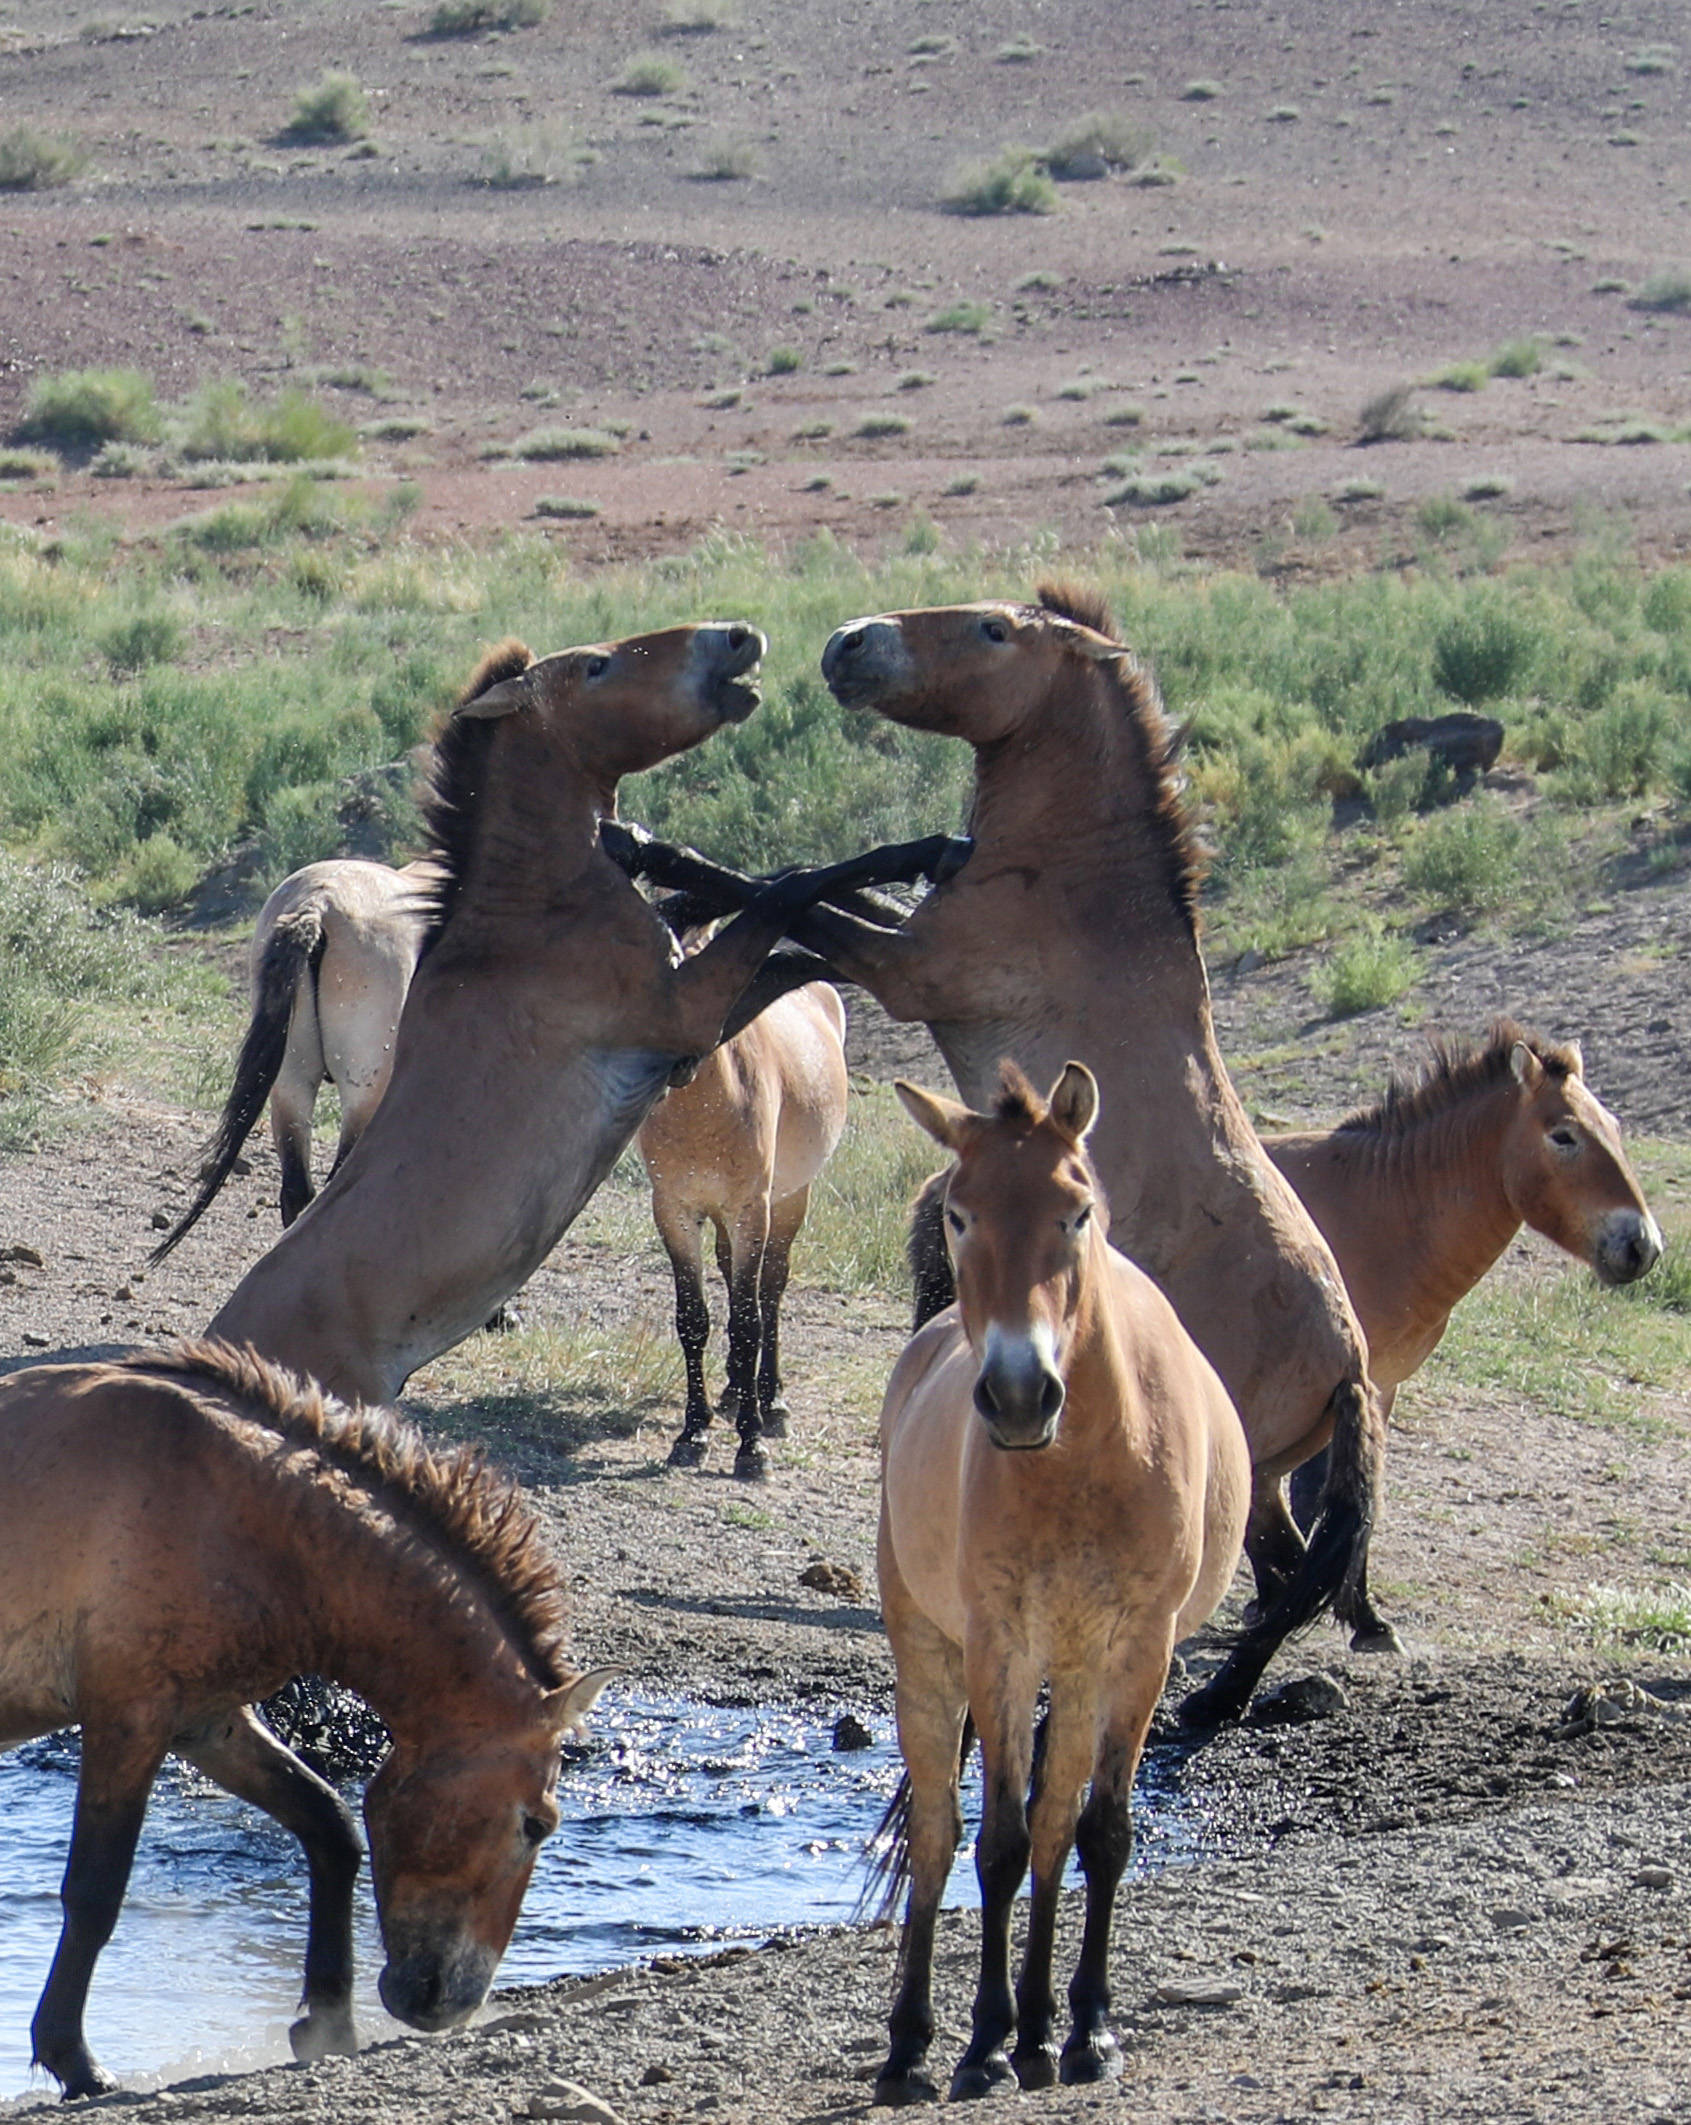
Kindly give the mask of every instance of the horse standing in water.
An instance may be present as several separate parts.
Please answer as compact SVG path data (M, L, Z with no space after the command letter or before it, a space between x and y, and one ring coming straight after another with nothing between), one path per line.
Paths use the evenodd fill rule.
M349 1411L244 1351L188 1341L113 1363L35 1366L0 1381L0 1747L79 1723L83 1747L59 1946L32 2025L35 2058L75 2097L111 2089L82 2032L89 1980L119 1914L152 1783L170 1751L298 1836L307 1856L311 1887L302 2017L290 2032L297 2057L353 2052L351 1899L361 1845L346 1805L246 1709L297 1672L323 1673L362 1693L392 1733L392 1747L364 1800L386 1961L379 1987L388 2010L418 2029L452 2029L479 2007L510 1938L539 1846L556 1826L560 1740L579 1723L615 1669L582 1676L565 1657L566 1584L521 1496L469 1450L436 1451L382 1410Z
M1024 2088L1099 2080L1121 2069L1109 2026L1108 1953L1114 1898L1131 1850L1131 1785L1175 1643L1214 1612L1237 1565L1252 1484L1247 1444L1225 1387L1153 1282L1107 1243L1108 1213L1086 1147L1099 1102L1092 1074L1070 1062L1044 1102L1009 1063L991 1115L899 1083L896 1091L915 1120L956 1157L945 1199L958 1305L917 1334L896 1364L881 1413L882 1497L878 1561L883 1612L895 1659L898 1730L908 1775L898 1872L911 1875L900 1983L875 2100L902 2104L935 2094L923 2065L933 2032L931 1969L936 1915L961 1830L957 1788L965 1713L982 1740L984 1797L977 1860L982 1899L982 1954L971 2041L951 2083L952 2098L982 2096L1014 2074ZM1061 1874L1076 1844L1087 1883L1084 1937L1069 1995L1073 2026L1058 2054L1051 1969ZM1014 1998L1009 1987L1009 1914L1031 1856L1034 1885L1025 1959ZM1036 1769L1033 1720L1043 1683L1051 1705Z
M685 1424L669 1454L672 1467L701 1465L712 1414L703 1368L711 1321L703 1279L702 1232L707 1219L714 1227L716 1260L729 1292L726 1412L732 1414L741 1438L734 1473L755 1480L768 1465L761 1438L786 1436L788 1410L780 1388L779 1321L793 1244L805 1218L811 1186L837 1144L846 1119L845 1012L837 991L815 982L783 996L704 1059L692 1081L667 1093L642 1125L636 1142L650 1179L654 1220L671 1264L675 1284L677 1329L687 1369Z
M1419 1078L1394 1081L1383 1100L1327 1131L1269 1134L1263 1147L1303 1200L1333 1250L1367 1338L1370 1370L1388 1413L1400 1385L1415 1373L1442 1339L1454 1308L1497 1261L1525 1223L1589 1266L1603 1285L1622 1286L1646 1274L1661 1256L1662 1236L1623 1151L1619 1123L1585 1085L1579 1045L1552 1043L1503 1018L1482 1044L1435 1044L1432 1062ZM1293 1479L1294 1504L1302 1515L1311 1504L1310 1463Z
M250 1016L229 1094L193 1200L154 1251L155 1262L176 1246L221 1190L268 1097L272 1137L281 1169L280 1208L283 1227L290 1225L315 1195L311 1169L314 1107L325 1077L336 1085L342 1118L331 1174L343 1163L380 1103L391 1075L396 1031L427 928L434 867L422 861L397 868L366 859L340 858L309 864L283 880L269 896L256 923L249 956Z
M601 846L600 824L613 822L619 779L692 747L758 705L752 677L767 643L748 625L688 625L535 659L518 643L485 657L435 743L425 821L436 876L422 950L400 1023L390 1084L373 1120L324 1191L243 1279L209 1329L304 1371L346 1398L380 1402L398 1393L413 1369L478 1328L533 1272L582 1208L668 1084L770 1001L755 980L787 923L821 891L908 875L947 846L943 839L758 883L746 908L699 952L682 960L672 934Z

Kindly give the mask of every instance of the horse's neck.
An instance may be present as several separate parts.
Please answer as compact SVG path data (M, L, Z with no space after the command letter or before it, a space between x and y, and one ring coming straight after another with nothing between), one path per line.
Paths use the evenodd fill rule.
M584 776L560 788L555 774L527 779L509 767L486 797L453 916L453 925L471 925L485 919L501 923L553 907L582 888L599 868L598 831L600 820L615 813L615 785L603 786Z
M1095 1227L1092 1235L1081 1303L1069 1326L1064 1428L1071 1445L1088 1454L1118 1445L1125 1435L1130 1451L1138 1444L1137 1429L1141 1414L1130 1362L1115 1314L1115 1270L1107 1237Z
M1521 1219L1510 1203L1503 1182L1501 1150L1510 1115L1510 1088L1490 1088L1412 1123L1399 1134L1383 1136L1365 1161L1375 1230L1398 1232L1407 1242L1401 1275L1419 1314L1442 1318L1485 1276L1520 1229Z
M425 1738L447 1703L457 1714L481 1705L490 1720L514 1704L529 1704L540 1687L484 1593L444 1566L426 1539L408 1538L381 1513L351 1509L337 1496L321 1500L309 1519L312 1558L309 1587L300 1613L299 1667L343 1683L365 1698L397 1739Z

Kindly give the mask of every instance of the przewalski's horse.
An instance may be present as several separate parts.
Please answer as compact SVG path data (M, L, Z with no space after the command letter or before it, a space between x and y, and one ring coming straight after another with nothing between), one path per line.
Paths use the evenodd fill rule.
M382 1099L391 1073L395 1033L426 930L433 870L425 861L396 868L364 859L344 858L313 863L289 875L268 898L258 918L248 958L251 1013L228 1097L192 1202L152 1253L156 1262L170 1252L216 1198L268 1098L271 1130L281 1170L280 1209L286 1228L313 1198L312 1153L314 1104L325 1077L335 1083L341 1102L341 1126L331 1174L345 1159Z
M791 934L874 994L894 1019L926 1021L965 1099L984 1104L1003 1054L1046 1082L1070 1055L1088 1062L1104 1093L1093 1157L1112 1201L1118 1242L1160 1285L1229 1388L1249 1438L1257 1477L1248 1547L1268 1603L1219 1676L1191 1704L1194 1719L1237 1712L1281 1639L1330 1603L1370 1642L1396 1643L1359 1588L1377 1495L1384 1424L1367 1376L1363 1340L1327 1245L1261 1150L1216 1046L1195 917L1198 864L1173 765L1174 741L1151 680L1116 637L1100 604L1048 587L1036 606L998 603L897 613L851 623L830 638L822 671L841 704L963 739L975 749L974 855L895 929L814 907ZM1307 1554L1285 1508L1280 1479L1332 1438L1336 1447L1321 1519Z
M435 873L428 927L397 1035L392 1079L372 1121L328 1186L245 1277L211 1323L211 1332L306 1372L349 1400L390 1400L417 1366L472 1332L529 1277L584 1205L670 1080L765 1005L754 980L786 923L820 891L908 874L907 849L760 883L746 909L694 956L681 960L672 934L600 845L599 826L614 817L618 780L685 750L753 711L764 636L747 625L686 625L533 660L519 643L488 654L435 742L425 821ZM944 842L914 845L931 859Z
M1368 1342L1370 1371L1389 1411L1398 1387L1418 1370L1443 1337L1453 1310L1491 1268L1525 1223L1586 1264L1604 1285L1625 1285L1648 1273L1662 1253L1662 1236L1623 1151L1619 1123L1586 1087L1579 1044L1555 1044L1503 1018L1482 1044L1435 1043L1431 1064L1419 1077L1395 1080L1383 1100L1326 1131L1268 1135L1263 1146L1303 1201L1333 1249ZM1296 1484L1300 1509L1306 1501L1305 1469Z
M1248 1449L1228 1392L1155 1284L1107 1242L1107 1209L1085 1145L1099 1102L1091 1073L1071 1062L1044 1103L1010 1064L990 1116L900 1083L897 1092L916 1121L955 1155L945 1207L957 1269L958 1306L919 1332L895 1366L880 1419L883 1478L878 1557L883 1611L895 1658L898 1730L908 1776L901 1837L911 1890L889 2054L876 2083L877 2102L904 2103L934 2094L922 2065L933 2033L930 1981L936 1915L961 1830L957 1787L965 1713L982 1741L984 1797L977 1860L982 1900L982 1954L971 2041L951 2084L952 2097L983 2095L1014 2072L1024 2087L1099 2080L1121 2068L1109 2017L1108 1952L1114 1897L1130 1853L1132 1780L1176 1642L1214 1612L1237 1565L1252 1485ZM1051 1969L1060 1880L1074 1844L1086 1877L1085 1936L1068 1994L1073 2024L1058 2056ZM1025 1959L1014 1999L1009 1984L1009 1914L1031 1856L1034 1885ZM1050 1711L1036 1767L1033 1718L1046 1682Z
M351 1909L361 1841L347 1806L245 1709L298 1671L322 1672L363 1693L391 1732L392 1747L364 1800L386 1961L379 1988L389 2011L422 2030L457 2027L480 2005L513 1929L539 1845L556 1826L560 1739L578 1724L613 1670L582 1676L565 1656L566 1582L520 1496L469 1451L437 1452L382 1410L348 1411L243 1351L189 1342L112 1363L31 1367L0 1382L0 1748L76 1722L83 1744L60 1943L32 2025L35 2058L75 2097L113 2087L86 2044L82 2018L93 1967L118 1918L152 1783L169 1750L300 1838L311 1880L302 2016L290 2033L298 2057L353 2052Z
M786 1436L788 1410L780 1389L779 1314L788 1279L791 1249L806 1214L811 1186L838 1143L846 1118L845 1010L835 990L816 982L785 995L704 1059L691 1082L668 1093L643 1123L636 1141L651 1183L654 1216L675 1280L677 1330L686 1363L687 1396L684 1426L668 1457L673 1466L700 1466L712 1413L705 1385L704 1354L711 1326L701 1258L704 1223L714 1226L716 1260L729 1292L727 1391L724 1405L739 1429L735 1474L756 1479L767 1465L761 1438Z

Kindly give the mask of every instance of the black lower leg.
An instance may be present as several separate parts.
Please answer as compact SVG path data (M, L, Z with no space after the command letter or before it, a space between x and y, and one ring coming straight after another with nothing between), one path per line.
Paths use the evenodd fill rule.
M983 2095L1011 2077L1012 2069L1003 2047L1016 2025L1016 2011L1009 1980L1009 1933L1012 1904L1027 1871L1030 1843L1023 1795L1000 1790L988 1795L977 1852L977 1872L982 1898L982 1946L980 1975L973 2012L971 2041L952 2079L951 2094L954 2100Z
M1061 2079L1067 2083L1096 2081L1120 2070L1120 2048L1107 2025L1111 1997L1108 1972L1109 1948L1115 1898L1132 1850L1131 1808L1125 1784L1097 1780L1077 1827L1076 1844L1086 1881L1086 1913L1081 1951L1069 1989L1072 2026L1060 2060Z
M87 1995L97 1958L112 1934L126 1888L145 1811L152 1772L138 1789L114 1800L90 1801L84 1791L79 1793L70 1852L61 1891L64 1920L56 1953L32 2025L33 2059L61 2082L66 2099L101 2094L117 2085L98 2064L85 2042L83 2019Z

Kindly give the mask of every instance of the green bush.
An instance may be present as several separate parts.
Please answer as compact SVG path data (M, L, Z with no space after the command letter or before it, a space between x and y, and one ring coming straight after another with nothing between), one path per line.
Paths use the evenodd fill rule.
M343 70L327 69L316 83L297 90L292 112L283 130L284 139L301 144L345 142L362 138L370 132L369 101L355 75Z
M1455 393L1474 393L1484 388L1492 373L1486 364L1478 361L1464 361L1450 364L1430 380L1438 388Z
M1527 840L1521 824L1493 799L1481 795L1428 820L1420 828L1404 857L1403 878L1410 891L1436 906L1484 913L1509 904L1523 884Z
M109 624L98 636L98 647L115 675L131 675L151 664L169 661L179 656L182 644L182 630L172 615L163 611L139 612Z
M1536 374L1542 366L1543 351L1541 342L1535 337L1527 336L1509 342L1495 351L1489 359L1488 365L1491 376L1513 379L1522 379Z
M87 165L87 153L79 144L67 138L26 124L15 126L0 134L0 190L38 190L60 187L71 183Z
M756 146L744 137L719 135L708 139L702 146L690 173L694 179L703 182L725 182L750 180L759 174L760 164Z
M1639 311L1659 313L1691 311L1691 272L1681 266L1661 270L1649 276L1629 298L1629 307Z
M974 217L1014 214L1044 215L1055 211L1059 199L1052 177L1040 159L1029 149L1007 149L991 160L972 160L956 166L942 193L942 204L949 213Z
M533 506L535 515L543 518L561 520L589 520L601 514L600 504L589 500L559 495L537 497Z
M1096 110L1084 114L1059 130L1040 155L1051 176L1058 181L1074 181L1103 176L1110 169L1133 169L1148 160L1156 150L1155 130L1120 110Z
M1680 729L1680 721L1659 688L1649 681L1634 679L1619 684L1612 699L1578 728L1574 756L1564 771L1568 792L1586 801L1641 797L1664 784L1670 748Z
M515 458L544 462L603 458L617 453L621 446L619 437L608 430L596 428L549 427L528 432L510 446L510 454Z
M148 442L156 440L162 429L150 379L136 370L90 370L65 371L38 378L32 386L18 430L19 438L70 446L113 441Z
M1420 410L1413 402L1413 386L1400 384L1391 387L1365 402L1359 416L1359 441L1365 444L1396 440L1401 441L1413 440L1424 432L1425 422Z
M428 22L428 34L439 37L466 36L489 30L507 30L536 26L547 20L551 12L552 0L438 0Z
M679 94L687 84L687 73L677 62L660 52L648 49L637 52L627 61L620 76L613 84L613 92L630 97L653 98Z
M483 148L480 179L494 189L511 189L574 182L581 173L584 155L568 129L544 122L498 133Z
M1421 973L1420 956L1409 939L1372 927L1338 945L1315 976L1314 989L1330 1017L1346 1017L1394 1003L1414 987Z
M804 367L804 357L800 349L789 345L780 345L770 349L765 362L766 372L772 376L794 374Z
M967 335L979 335L986 331L991 319L990 306L976 302L960 300L937 312L927 320L923 328L928 333L957 333Z
M227 379L203 385L188 407L181 448L190 460L222 460L234 463L263 462L296 463L354 455L359 447L356 430L297 387L289 387L267 405L252 402L242 381Z
M1471 707L1508 694L1525 671L1531 654L1532 638L1528 626L1500 601L1458 611L1439 631L1433 645L1433 679L1440 692Z

